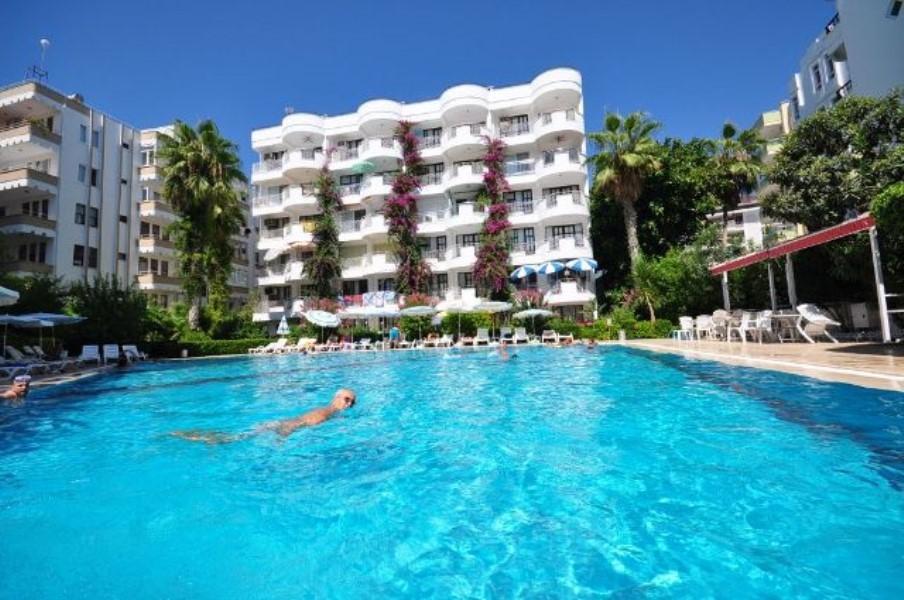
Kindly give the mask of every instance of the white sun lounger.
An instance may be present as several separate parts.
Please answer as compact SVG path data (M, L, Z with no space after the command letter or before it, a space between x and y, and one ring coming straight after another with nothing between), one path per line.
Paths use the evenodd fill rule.
M106 364L110 362L117 362L119 358L120 348L118 344L104 344L103 347L103 363Z
M838 343L837 339L828 332L828 327L833 326L837 327L841 324L832 318L824 311L815 305L811 304L801 304L796 307L801 318L797 321L797 328L800 334L810 343L815 343L814 338L822 334L834 343Z
M147 354L139 351L136 345L123 345L122 348L123 352L131 359L134 361L143 360L147 360Z
M559 341L559 337L557 333L553 330L543 330L541 337L541 343L548 343L557 344Z
M514 331L512 338L512 343L517 344L525 343L529 343L530 339L526 331L526 327L517 327Z
M489 345L490 341L489 330L485 328L478 328L476 335L473 340L473 346L484 345Z
M100 366L101 363L101 358L99 348L97 345L84 345L78 360L83 363L93 362Z

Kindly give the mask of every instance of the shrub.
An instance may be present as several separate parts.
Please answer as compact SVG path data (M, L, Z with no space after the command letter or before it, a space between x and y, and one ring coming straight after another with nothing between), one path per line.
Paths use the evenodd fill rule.
M433 330L432 317L428 316L401 316L399 327L407 339L415 339L424 336Z
M489 313L481 312L474 313L454 314L449 314L444 317L441 324L441 329L443 333L457 335L459 331L459 318L460 320L460 330L462 336L475 336L478 328L490 328L492 325L492 318Z
M661 338L667 338L674 327L672 323L664 319L657 319L657 322L643 321L638 321L632 330L627 331L628 339Z
M85 317L85 321L73 326L67 342L72 351L84 344L125 343L136 343L145 339L147 304L147 299L137 288L126 284L114 276L107 278L96 278L93 283L78 282L72 285L67 308L71 313Z
M577 336L579 334L580 326L573 321L556 317L551 317L545 325L545 329L551 329L560 334Z
M183 350L187 350L189 357L230 355L234 354L246 354L248 349L266 344L270 341L266 338L261 339L209 340L179 341L165 341L147 342L139 345L142 350L146 352L153 358L180 358Z

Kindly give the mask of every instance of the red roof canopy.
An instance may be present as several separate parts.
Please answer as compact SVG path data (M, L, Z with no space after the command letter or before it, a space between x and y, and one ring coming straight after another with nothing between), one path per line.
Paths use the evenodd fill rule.
M748 254L710 267L709 272L714 276L749 266L763 261L780 257L795 252L823 244L868 230L875 225L875 219L867 212L857 218L845 221L840 224L798 237L769 248Z

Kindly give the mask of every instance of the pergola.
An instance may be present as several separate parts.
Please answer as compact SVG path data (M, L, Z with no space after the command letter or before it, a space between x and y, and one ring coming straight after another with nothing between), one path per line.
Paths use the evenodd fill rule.
M796 307L798 303L796 291L792 254L805 249L826 244L839 239L867 231L869 233L882 336L884 342L891 342L891 337L889 317L890 313L903 311L889 311L887 303L888 298L895 295L886 293L882 271L877 229L874 218L867 212L855 218L847 220L837 225L786 241L775 246L747 254L743 256L711 266L709 270L712 276L722 276L723 301L726 310L730 310L728 279L728 272L784 256L788 296L792 307ZM771 306L772 310L777 310L777 304L775 282L771 263L767 263Z

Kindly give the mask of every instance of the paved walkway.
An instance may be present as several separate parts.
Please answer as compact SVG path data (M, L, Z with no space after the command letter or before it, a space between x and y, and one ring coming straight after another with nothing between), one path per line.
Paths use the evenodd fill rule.
M698 358L804 375L824 380L890 390L904 391L904 346L863 343L844 343L840 344L822 343L814 344L802 343L768 344L710 341L680 341L670 340L636 340L627 342L628 346L678 354L693 358Z

